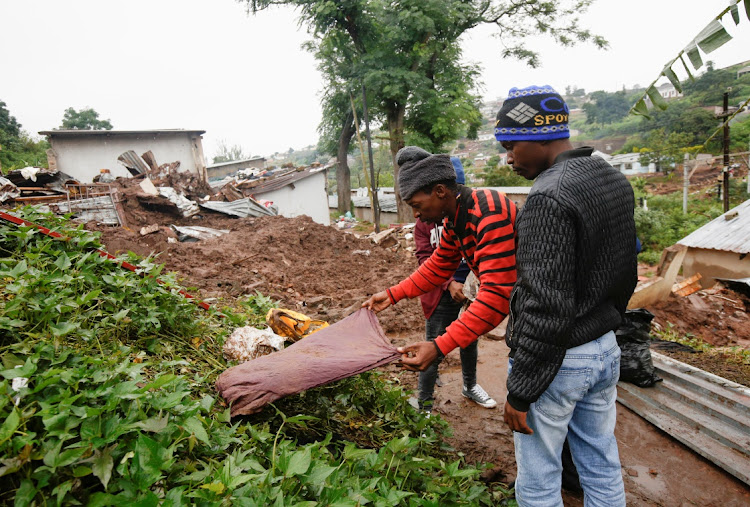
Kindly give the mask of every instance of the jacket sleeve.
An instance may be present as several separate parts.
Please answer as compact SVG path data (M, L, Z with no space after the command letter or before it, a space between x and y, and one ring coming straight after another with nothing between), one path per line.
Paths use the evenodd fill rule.
M575 273L576 260L575 255L576 229L574 220L553 197L542 195L535 195L526 202L518 228L518 245L519 283L513 296L515 308L512 327L509 331L515 347L513 367L507 381L509 403L517 410L527 411L530 404L536 401L551 383L560 368L566 352L567 336L574 323L576 312Z
M463 348L476 341L478 337L490 331L499 325L509 312L509 300L511 291L516 280L515 235L515 205L505 197L503 208L482 215L476 226L476 248L473 260L478 270L479 288L476 298L456 320L448 326L445 333L436 339L436 344L445 355L457 347ZM470 229L475 226L469 223Z
M406 279L387 290L393 304L405 298L413 298L431 291L451 279L461 260L461 254L457 244L447 238L446 231L444 230L437 248L427 260L419 266L419 268Z

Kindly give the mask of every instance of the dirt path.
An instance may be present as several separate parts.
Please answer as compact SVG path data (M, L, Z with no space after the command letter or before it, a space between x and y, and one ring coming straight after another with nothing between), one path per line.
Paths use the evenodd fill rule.
M637 506L663 505L740 506L750 505L750 488L667 435L628 409L618 404L618 418L616 430L628 505ZM516 472L512 434L502 420L502 404L506 397L507 358L509 350L504 342L481 339L477 380L500 405L497 409L487 410L461 397L461 369L458 354L454 352L447 357L440 370L443 386L436 389L436 410L453 426L454 436L450 441L455 448L464 453L469 462L495 464L494 479L503 482L511 481ZM564 493L565 506L583 506L583 495ZM405 372L401 376L404 383L416 385L416 374ZM387 310L380 317L380 321L388 319ZM414 340L421 339L421 332L414 333ZM397 342L407 342L405 335Z

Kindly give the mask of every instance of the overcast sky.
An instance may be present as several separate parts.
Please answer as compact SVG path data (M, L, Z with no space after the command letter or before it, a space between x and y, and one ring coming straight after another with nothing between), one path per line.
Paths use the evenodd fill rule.
M204 150L209 162L221 139L230 145L239 144L249 154L267 156L275 152L315 144L320 114L321 80L312 56L299 47L310 36L298 26L294 10L277 8L252 16L234 0L135 0L120 2L93 0L0 0L0 55L0 98L28 133L60 127L64 109L92 107L119 130L173 128L205 130ZM465 58L483 67L481 96L488 98L504 96L510 87L547 83L561 91L573 85L586 89L614 91L637 84L649 85L663 68L730 0L598 0L581 19L582 24L610 41L609 51L596 50L590 45L562 49L538 37L529 38L529 46L542 52L542 67L536 70L499 57L501 47L488 26L469 33L464 42ZM737 37L707 57L721 67L750 59L750 23L740 7L742 19L738 28L725 16L727 29Z

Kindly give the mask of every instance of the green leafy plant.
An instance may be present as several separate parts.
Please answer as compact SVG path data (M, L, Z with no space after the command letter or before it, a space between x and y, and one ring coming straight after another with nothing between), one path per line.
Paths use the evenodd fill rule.
M466 465L442 439L450 430L440 417L428 418L411 408L397 380L374 371L286 398L259 414L230 421L228 408L213 388L217 375L231 365L222 358L221 345L233 326L260 321L275 302L258 293L221 312L203 310L176 293L175 275L166 273L150 259L128 258L139 266L139 274L126 271L91 250L99 245L96 235L67 225L67 221L26 208L17 213L66 235L68 242L50 238L31 228L0 224L0 334L0 503L20 505L158 505L356 505L360 504L395 505L489 504L507 498L507 491L499 487L491 490L478 480L480 469Z

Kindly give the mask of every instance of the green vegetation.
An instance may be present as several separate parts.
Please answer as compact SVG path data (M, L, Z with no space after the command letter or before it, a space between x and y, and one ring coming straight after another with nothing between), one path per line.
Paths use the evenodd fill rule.
M35 504L56 505L298 505L398 505L489 504L506 498L506 490L488 490L477 478L479 470L465 465L441 440L450 430L439 417L426 418L408 405L404 391L386 376L375 373L364 374L282 400L255 416L229 421L229 408L215 396L214 380L227 366L221 352L223 340L233 327L261 322L272 301L258 293L228 309L204 311L175 293L177 279L149 259L126 258L139 266L139 274L127 271L90 250L99 246L97 236L60 219L26 208L16 213L66 235L68 242L47 237L32 228L0 224L0 454L0 503L22 506Z
M29 134L21 129L22 125L11 115L4 102L0 100L0 167L3 173L28 166L47 167L46 150L50 147L46 141L34 141Z
M62 123L60 127L62 129L93 130L111 130L113 127L109 120L99 120L99 113L92 108L85 108L78 111L71 107L65 110Z
M684 153L707 152L718 154L722 148L720 136L715 137L706 146L702 146L718 127L719 121L714 114L713 108L722 106L723 92L731 88L729 95L730 106L736 106L750 95L750 74L737 78L736 67L715 70L709 61L706 72L683 84L683 97L670 100L666 109L653 108L649 113L651 118L623 115L621 106L625 103L633 104L643 93L642 88L611 93L599 91L588 94L589 101L582 106L586 114L571 119L571 127L581 132L574 140L602 139L628 136L627 142L618 153L643 152L645 159L659 162L665 170L673 159L682 159ZM744 118L733 123L731 134L731 150L746 152L750 138L750 119ZM574 97L566 96L569 101Z
M750 365L750 350L738 346L728 347L718 347L711 344L690 334L683 335L676 330L673 324L668 322L666 328L656 328L651 331L653 335L662 340L675 342L690 347L695 350L710 355L721 355L735 363L739 364Z
M494 187L527 186L531 186L533 182L515 173L510 165L498 166L496 161L494 164L489 163L498 157L495 156L491 157L481 174L483 181L483 186Z
M713 196L702 194L693 194L689 196L688 203L689 214L683 214L682 193L678 192L666 195L647 195L644 190L645 181L641 178L634 178L631 182L634 188L636 199L647 198L648 212L641 207L636 207L635 218L637 234L642 243L643 249L638 259L651 265L658 264L663 249L674 244L692 232L723 213L723 204ZM750 198L742 181L730 180L730 209Z

